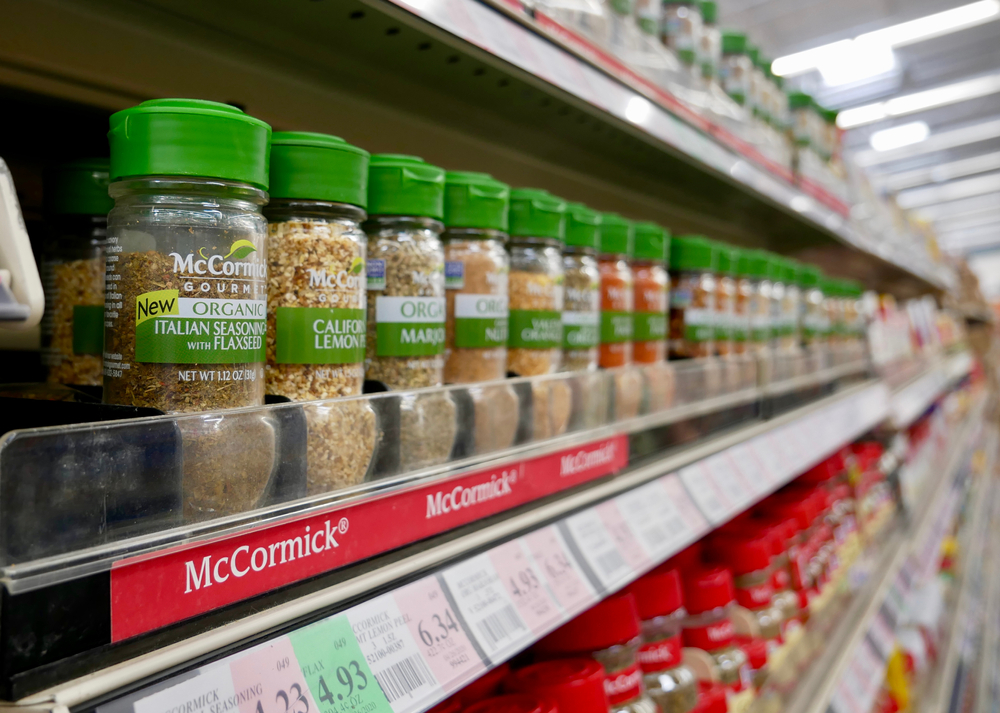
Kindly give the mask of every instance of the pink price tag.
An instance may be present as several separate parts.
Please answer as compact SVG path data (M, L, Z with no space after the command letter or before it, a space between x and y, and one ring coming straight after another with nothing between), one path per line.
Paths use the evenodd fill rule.
M703 464L716 486L723 494L730 505L730 512L737 510L752 499L752 492L743 480L741 475L726 452L723 452L704 460Z
M568 531L575 541L578 549L597 578L606 591L614 591L633 576L634 572L619 549L616 540L608 530L597 511L593 509L589 509L572 516L564 521Z
M629 566L635 571L640 571L652 565L650 554L636 538L630 525L623 516L615 500L608 500L596 506L596 510L608 531L614 540L618 550L621 552Z
M742 476L743 480L754 495L761 495L771 490L772 482L759 457L752 447L747 443L742 443L728 449L727 453Z
M561 610L550 594L543 575L539 571L527 550L527 545L520 540L514 540L495 548L488 553L490 558L521 618L526 622L535 636L542 635L561 621Z
M679 473L680 478L694 501L710 522L717 523L725 519L733 506L718 487L703 464L700 462L682 469Z
M291 642L286 635L267 645L252 649L229 664L234 686L237 692L247 692L248 695L239 696L239 713L310 713L319 710L313 698L298 662Z
M775 450L772 445L762 437L758 436L747 443L750 449L756 454L773 486L783 484L787 481L789 473L783 462L781 457Z
M670 474L658 480L666 492L668 497L685 523L688 531L684 544L693 541L709 530L709 524L704 515L699 509L684 486L678 474Z
M660 481L657 480L618 496L615 501L637 538L654 558L661 559L667 556L676 549L677 543L684 540L688 532L687 525Z
M563 610L571 614L582 611L598 601L597 595L587 581L565 544L559 531L553 525L528 534L523 539L555 598Z

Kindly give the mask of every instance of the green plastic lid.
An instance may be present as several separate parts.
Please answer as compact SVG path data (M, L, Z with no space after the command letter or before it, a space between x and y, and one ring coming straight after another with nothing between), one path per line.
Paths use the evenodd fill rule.
M739 275L758 279L771 279L771 254L762 250L747 250L742 253L739 265Z
M667 264L669 262L670 238L668 231L662 227L652 222L636 222L634 226L635 239L634 244L634 257L651 260Z
M845 286L846 289L851 297L859 298L863 296L865 289L861 283L855 280L847 280Z
M742 251L727 244L723 243L717 243L718 254L717 263L717 274L732 275L737 274L738 270L738 266Z
M601 214L580 203L571 203L567 205L565 228L565 245L597 250L599 246L599 229L602 219Z
M305 199L349 204L366 208L367 201L369 153L335 136L308 132L274 132L271 139L270 176L270 198Z
M782 281L787 284L799 285L799 265L798 261L788 258L781 259Z
M672 270L697 270L714 271L716 267L717 251L709 240L703 236L695 235L675 236L671 241L670 248L670 265Z
M108 193L109 175L109 158L92 158L79 160L56 166L45 175L44 195L47 211L53 214L106 215L115 205Z
M563 200L541 189L520 188L510 191L510 232L512 236L565 239L565 232L567 203Z
M599 233L599 252L603 254L633 256L634 252L635 232L633 222L615 213L603 213Z
M759 48L756 46L748 43L746 47L746 54L750 57L751 61L755 66L759 66L760 52Z
M445 173L443 169L427 163L418 157L395 154L376 154L371 156L368 192L368 211L370 215L408 216L427 217L440 220L443 216Z
M769 262L768 271L768 279L776 282L785 283L784 275L785 259L773 253L767 253Z
M823 118L828 124L835 125L839 114L838 110L820 108L820 113Z
M825 277L822 282L822 290L825 296L832 297L841 297L841 281L835 278Z
M812 97L808 94L796 91L788 93L788 101L789 109L794 110L812 107L814 103Z
M745 33L730 31L724 31L722 34L722 50L723 54L745 54L747 50L747 37Z
M811 288L820 286L823 279L822 271L817 267L813 265L802 265L799 271L799 284L803 287Z
M700 8L704 23L709 24L713 24L717 22L717 3L711 0L703 0L700 3Z
M144 102L134 107L117 112L110 117L110 179L114 181L125 177L148 176L197 176L242 182L267 190L269 183L269 144L271 136L271 126L229 105L210 101L184 99L158 99Z
M510 194L510 187L485 173L448 171L445 175L444 198L444 222L447 227L489 229L507 232L508 216Z

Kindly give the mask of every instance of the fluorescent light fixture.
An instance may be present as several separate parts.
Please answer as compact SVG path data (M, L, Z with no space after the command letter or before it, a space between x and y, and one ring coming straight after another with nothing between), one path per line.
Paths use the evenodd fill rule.
M873 177L874 180L890 190L898 191L933 183L940 183L962 177L990 171L1000 170L1000 152L993 152L923 168Z
M842 40L778 58L772 63L772 71L779 76L790 76L829 66L836 62L845 60L853 53L865 54L878 45L886 51L968 28L1000 18L1000 0L980 0L969 4L857 36L852 40Z
M918 143L927 139L930 133L929 126L925 122L917 121L875 132L870 136L870 144L875 151L887 151Z
M844 110L838 114L837 123L840 128L848 129L890 118L928 110L981 97L1000 92L1000 73L996 73L894 98L884 101Z
M824 59L817 65L825 84L829 87L836 87L865 81L891 72L896 66L896 59L891 46L874 42L855 40L850 42L850 46Z
M924 142L888 152L869 150L857 152L853 157L856 164L863 166L870 166L913 157L918 155L945 150L983 141L1000 138L1000 119L983 122L941 132L936 132Z
M1000 191L1000 173L995 173L973 178L952 182L942 185L908 190L901 193L897 196L897 202L899 206L906 209L946 202Z
M642 124L648 120L652 115L653 107L649 101L639 96L634 96L628 100L625 110L625 115L626 119L636 124Z

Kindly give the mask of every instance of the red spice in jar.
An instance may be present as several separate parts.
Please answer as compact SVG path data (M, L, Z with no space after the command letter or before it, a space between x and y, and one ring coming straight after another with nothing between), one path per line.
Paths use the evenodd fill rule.
M608 713L609 706L604 684L605 672L601 664L591 658L568 658L541 662L513 672L504 680L504 689L513 693L528 693L542 696L555 702L561 711L576 713Z
M634 283L634 339L633 350L635 363L648 364L660 362L666 359L668 330L668 305L669 279L666 267L669 255L669 236L663 228L653 223L636 223L635 228L634 258L632 264Z
M599 365L603 368L621 367L632 363L633 353L633 277L629 262L634 247L634 228L632 222L612 213L605 213L602 218L599 236L599 262L601 305L601 319Z

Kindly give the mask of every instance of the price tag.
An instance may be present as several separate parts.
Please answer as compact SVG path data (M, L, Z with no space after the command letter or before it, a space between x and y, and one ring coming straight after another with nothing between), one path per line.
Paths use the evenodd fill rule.
M442 575L473 636L490 659L499 662L531 643L533 637L531 630L519 613L487 552L450 567Z
M766 442L775 452L786 476L793 475L798 475L797 468L798 459L791 443L785 429L778 431L773 431L765 434Z
M700 462L682 469L678 474L681 480L694 501L710 522L717 524L725 520L733 507L725 498Z
M492 549L488 554L492 561L521 617L528 625L535 636L539 637L561 621L562 615L560 608L549 591L545 579L527 550L527 544L518 539Z
M760 459L748 443L742 443L730 448L727 452L732 462L740 472L743 481L748 485L754 496L762 495L771 490L772 482Z
M787 482L789 471L785 466L781 456L769 442L762 437L758 436L746 443L762 464L772 484L778 485Z
M869 633L874 649L878 654L881 661L885 662L891 653L895 641L894 630L889 625L884 617L877 613L873 619Z
M523 37L527 33L518 26L482 4L475 2L467 3L468 12L484 40L484 46L494 54L536 75L539 62Z
M133 705L134 713L172 713L181 709L186 713L214 713L215 707L229 703L228 708L234 708L237 697L232 676L229 667L225 662L203 668L198 670L197 674L177 684L135 701Z
M727 453L723 452L704 460L703 465L718 489L722 491L726 499L731 505L730 514L734 513L753 499L753 494L736 468L732 460Z
M640 543L635 536L631 527L626 521L614 500L610 500L597 505L596 509L609 533L631 569L638 572L650 567L652 562L649 552Z
M574 551L578 561L585 565L592 582L601 593L613 591L633 577L634 572L620 552L614 539L595 510L588 509L566 519L560 525L565 528L563 532Z
M678 549L688 536L688 527L683 517L670 497L661 480L657 480L618 496L616 500L619 509L626 518L637 538L656 559L663 559Z
M539 569L544 576L550 590L563 610L570 614L581 612L599 600L597 594L576 562L565 543L562 535L555 527L549 526L526 535L523 539Z
M237 692L239 713L312 713L319 709L297 660L293 645L288 637L284 636L268 644L251 649L244 655L231 661L229 665L234 687ZM347 712L356 709L347 707Z
M691 497L677 474L671 474L659 479L668 496L687 527L687 531L682 542L676 543L673 548L674 552L678 551L704 534L710 529L708 522Z
M592 99L592 92L578 68L578 61L574 58L567 56L565 52L540 37L537 42L533 42L533 48L539 60L539 65L544 76L553 84L567 91L588 101Z

